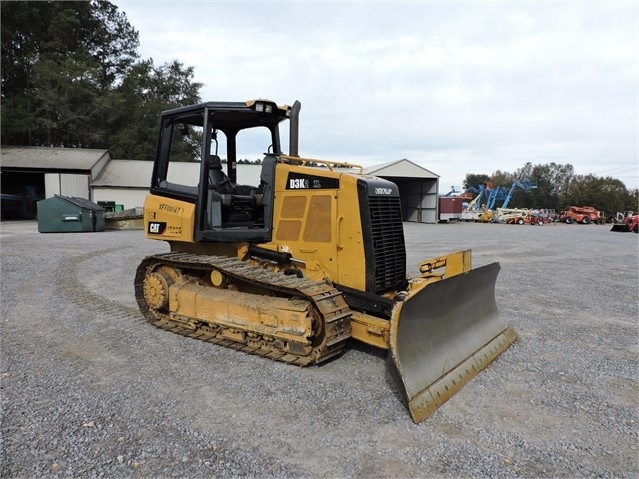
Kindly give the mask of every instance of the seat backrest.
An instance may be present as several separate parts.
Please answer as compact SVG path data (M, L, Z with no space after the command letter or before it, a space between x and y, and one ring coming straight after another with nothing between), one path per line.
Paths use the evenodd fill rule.
M231 194L235 193L235 187L222 169L222 163L218 155L212 155L209 170L209 187L221 193L226 193Z

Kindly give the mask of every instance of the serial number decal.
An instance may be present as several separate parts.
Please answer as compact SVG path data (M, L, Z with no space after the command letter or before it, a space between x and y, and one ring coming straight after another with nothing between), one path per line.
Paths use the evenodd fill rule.
M329 178L316 175L309 175L289 172L287 179L286 188L288 190L311 189L339 189L339 178Z
M149 222L147 228L148 235L149 234L159 235L163 234L166 229L166 222Z
M175 214L179 214L182 212L182 208L180 207L170 205L162 203L159 206L159 210L164 211Z

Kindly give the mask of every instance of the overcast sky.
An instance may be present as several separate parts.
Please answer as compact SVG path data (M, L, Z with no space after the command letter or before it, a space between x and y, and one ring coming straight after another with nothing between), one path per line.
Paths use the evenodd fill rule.
M444 193L453 185L461 185L466 174L516 170L525 164L572 163L577 173L620 178L630 189L639 187L639 1L495 2L460 2L294 1L282 2L113 0L140 34L140 57L153 59L156 66L176 59L195 70L195 81L203 82L202 100L235 101L264 97L285 104L301 101L300 154L306 157L353 162L367 166L406 158L440 175L440 192Z

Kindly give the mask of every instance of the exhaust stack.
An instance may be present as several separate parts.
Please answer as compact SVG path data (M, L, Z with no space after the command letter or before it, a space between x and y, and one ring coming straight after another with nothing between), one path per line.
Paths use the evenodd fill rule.
M290 115L289 150L289 156L294 157L299 157L299 115L301 108L301 104L297 99L291 107Z

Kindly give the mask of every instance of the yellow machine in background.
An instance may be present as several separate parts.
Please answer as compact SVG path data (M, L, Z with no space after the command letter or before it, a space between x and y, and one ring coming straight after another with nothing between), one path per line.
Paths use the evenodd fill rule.
M135 281L136 299L148 322L167 330L269 358L303 366L322 362L342 352L349 337L387 350L415 423L423 420L511 344L517 336L499 317L493 293L499 269L498 263L471 270L471 251L458 252L420 263L420 276L408 279L399 190L392 182L363 174L361 166L307 159L298 156L298 133L299 101L291 107L263 100L244 102L210 102L163 112L151 187L144 206L146 238L168 241L172 252L148 256L138 268ZM241 148L255 144L264 154L259 185L237 185L235 166ZM289 119L289 155L282 153L278 124ZM199 161L197 177L185 178L179 161ZM219 152L226 156L226 173Z

